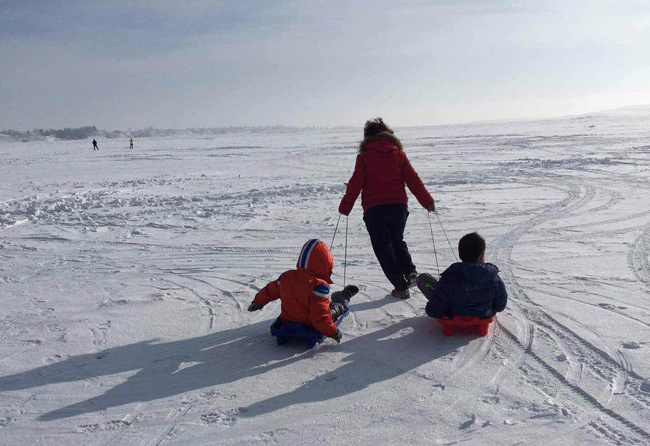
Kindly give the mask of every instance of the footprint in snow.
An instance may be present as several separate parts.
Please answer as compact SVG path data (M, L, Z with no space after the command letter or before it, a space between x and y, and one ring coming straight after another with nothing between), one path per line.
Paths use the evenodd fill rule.
M486 396L481 398L481 401L486 404L498 404L500 401L499 397L495 396Z
M459 429L466 429L473 425L477 420L477 418L476 414L472 414L470 419L463 423L459 426Z
M235 424L237 418L236 415L239 411L234 411L230 411L216 412L211 412L206 414L202 414L200 417L202 423L208 425L214 425L226 427L230 427Z
M79 426L79 430L84 433L93 433L103 431L112 431L126 427L128 423L122 420L115 420L104 423L99 423Z
M614 311L615 310L624 310L628 308L624 306L617 306L612 304L604 303L598 303L597 305L602 308Z
M14 418L0 418L0 428L3 428L7 426L15 420Z

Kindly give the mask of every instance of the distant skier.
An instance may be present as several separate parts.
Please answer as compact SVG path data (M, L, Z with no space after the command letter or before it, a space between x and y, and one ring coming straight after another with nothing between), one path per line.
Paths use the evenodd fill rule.
M269 283L260 291L256 295L253 301L248 308L250 312L261 310L266 304L277 299L281 299L281 312L279 318L280 323L298 325L301 330L314 330L340 343L342 335L336 324L337 320L348 308L349 300L358 292L358 288L354 286L347 286L343 291L332 294L332 302L328 297L330 290L329 284L333 283L331 279L334 263L330 252L325 243L316 239L312 239L305 243L300 253L297 264L297 269L287 271L281 274L278 279Z
M130 149L133 149L134 147L133 139L131 137L130 142Z
M468 317L488 318L505 309L507 302L507 293L503 282L498 274L498 269L495 265L485 262L486 242L478 233L474 232L461 237L458 247L461 262L453 264L442 273L439 281L429 274L425 273L418 276L417 281L418 286L428 300L425 310L428 316L435 318L459 316Z
M99 150L97 141L94 138L92 142L93 146L93 150Z
M347 185L347 190L339 206L339 213L347 216L351 211L359 194L362 194L363 219L370 237L373 249L385 275L394 287L391 293L394 297L405 299L409 298L409 287L415 286L417 277L416 267L413 263L403 236L408 214L408 200L405 189L405 183L422 206L430 212L435 210L434 200L429 193L404 152L401 142L380 117L366 122L364 129L364 139L360 145L354 172Z

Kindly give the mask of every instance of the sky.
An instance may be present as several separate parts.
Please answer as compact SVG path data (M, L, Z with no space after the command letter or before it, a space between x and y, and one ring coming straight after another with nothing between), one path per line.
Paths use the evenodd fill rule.
M368 119L379 116L394 126L450 124L482 120L551 117L650 103L650 3L646 0L472 0L275 0L137 0L0 0L0 129L58 128L91 125L108 130L150 126L171 128L258 125L321 126L362 125Z

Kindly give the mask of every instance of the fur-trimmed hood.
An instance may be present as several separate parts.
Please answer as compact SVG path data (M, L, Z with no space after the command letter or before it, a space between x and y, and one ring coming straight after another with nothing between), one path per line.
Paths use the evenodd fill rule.
M376 141L387 141L393 144L397 147L399 151L403 151L403 147L401 141L393 134L387 131L384 131L372 136L367 137L360 143L359 148L359 153L363 152L367 149L369 144Z

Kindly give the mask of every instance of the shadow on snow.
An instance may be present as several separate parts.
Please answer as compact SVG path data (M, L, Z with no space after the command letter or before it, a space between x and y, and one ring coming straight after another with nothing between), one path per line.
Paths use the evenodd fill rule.
M56 384L80 381L132 371L137 372L103 394L41 415L39 419L44 421L64 418L100 411L125 404L155 400L205 388L222 385L268 372L314 356L317 353L340 352L348 354L342 361L343 365L306 383L292 392L257 402L242 410L242 415L249 417L271 412L293 405L323 401L361 390L375 383L388 380L408 372L424 364L453 352L469 342L470 337L445 338L427 317L414 317L344 341L339 346L328 342L315 350L307 350L300 344L278 347L269 333L270 320L189 339L159 343L153 340L108 349L98 352L71 357L62 361L13 375L0 377L0 391L5 392Z
M341 361L343 365L311 380L291 392L266 399L241 409L240 417L252 417L276 411L294 405L320 402L354 393L367 388L372 385L389 380L410 372L429 362L445 356L459 349L476 337L466 336L444 338L437 323L427 317L414 317L403 320L367 334L362 335L341 344L340 351L350 354ZM335 348L337 346L326 346L325 348Z

